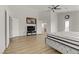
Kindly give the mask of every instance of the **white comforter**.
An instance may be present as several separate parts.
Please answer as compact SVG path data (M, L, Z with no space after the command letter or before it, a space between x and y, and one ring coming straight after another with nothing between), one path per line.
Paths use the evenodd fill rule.
M47 34L50 36L54 35L57 36L65 38L69 40L70 40L74 41L79 42L79 32L59 32L55 33Z
M57 43L55 43L55 47L56 47L57 43L60 43L57 47L60 46L60 48L57 48L57 49L61 50L61 49L65 51L64 49L67 49L67 51L70 51L72 53L72 50L75 51L75 50L72 49L69 49L68 47L71 47L75 49L79 52L79 32L57 32L57 33L51 33L51 34L48 34L48 36L47 36L48 40L53 40L48 42L48 43L50 43L51 46L54 46L54 45L52 45L54 42L57 42ZM68 46L67 48L64 48L65 46ZM62 48L61 46L64 46L63 49ZM53 43L51 43L53 41ZM62 44L63 44L63 45ZM61 46L60 45L61 45ZM68 48L68 49L67 49ZM69 49L69 50L68 49Z
M48 37L51 38L52 37L57 38L59 39L52 39L58 41L62 43L76 48L77 49L79 49L79 32L56 32L58 33L54 33L48 34ZM62 40L62 41L61 42L61 40ZM69 43L68 44L68 42L69 42ZM72 43L72 44L71 45L71 43Z

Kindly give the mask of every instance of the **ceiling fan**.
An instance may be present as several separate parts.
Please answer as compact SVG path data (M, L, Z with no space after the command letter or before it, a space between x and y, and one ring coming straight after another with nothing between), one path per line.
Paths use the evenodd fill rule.
M59 5L51 5L53 6L47 8L51 9L54 13L55 11L56 10L60 10L62 8L58 8L61 6Z

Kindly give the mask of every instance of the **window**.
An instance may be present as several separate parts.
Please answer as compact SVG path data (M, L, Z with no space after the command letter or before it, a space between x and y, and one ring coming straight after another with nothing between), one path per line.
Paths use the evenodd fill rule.
M69 21L65 21L65 32L69 32Z

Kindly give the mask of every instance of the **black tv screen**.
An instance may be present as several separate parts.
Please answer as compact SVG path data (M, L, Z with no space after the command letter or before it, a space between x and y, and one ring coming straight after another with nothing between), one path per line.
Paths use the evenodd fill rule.
M34 31L35 30L35 26L27 26L27 31Z

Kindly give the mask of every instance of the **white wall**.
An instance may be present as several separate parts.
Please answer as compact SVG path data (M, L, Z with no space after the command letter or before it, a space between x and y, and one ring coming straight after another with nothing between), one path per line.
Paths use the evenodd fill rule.
M10 19L12 20L12 37L20 36L19 35L19 20L15 18Z
M24 6L9 6L9 10L11 11L11 16L15 18L19 19L19 36L25 35L26 33L26 17L32 17L37 18L37 34L42 34L43 28L42 27L42 23L47 23L47 33L49 33L57 31L57 21L56 17L57 19L56 15L57 16L54 12L54 14L52 13L48 10L43 11L39 11L35 9L31 8L27 6L26 7Z
M6 47L7 48L9 44L9 12L7 4L6 6L4 5L5 6L1 5L0 8L0 53L3 53Z
M70 19L68 19L70 23L69 26L70 31L79 32L79 11L75 11L73 12L68 12L62 13L58 13L58 31L64 31L65 27L65 22L64 24L65 21L65 17L64 19L65 15L70 15Z
M42 34L42 19L41 21L38 17L37 26L37 34Z
M5 48L5 6L0 6L0 53L4 53L3 52Z
M57 17L58 15L58 31L65 31L65 22L66 18L65 20L65 15L71 15L69 11L68 13L58 13ZM71 21L71 18L70 19Z
M57 13L51 11L51 33L56 32L57 32L57 28L58 30L57 25L57 20L58 22L57 17Z
M52 11L46 10L48 11L42 11L40 14L40 19L42 22L43 23L47 23L47 27L46 25L47 29L47 33L50 33L57 32L57 13L54 12L54 14ZM42 27L41 29L43 29Z
M75 32L79 32L79 11L75 12L71 12L71 19L72 17L71 22L70 30Z
M51 20L50 16L51 18L50 11L43 11L39 13L39 19L41 20L40 27L42 33L43 28L42 27L42 23L46 23L47 25L47 33L50 33L51 31L51 22L50 18Z
M10 16L9 18L11 19L9 20L10 26L9 31L10 33L9 34L10 38L14 37L19 36L19 19L15 18L14 18Z
M38 13L40 13L36 10L32 8L25 6L27 7L23 6L9 6L9 9L11 13L11 16L15 18L19 19L19 36L27 35L26 34L26 17L32 17L37 19L37 23L39 19L38 18ZM38 29L40 28L38 27L37 25ZM37 24L38 26L38 23ZM39 30L38 31L39 33Z
M16 18L19 19L19 35L21 36L26 34L26 17L32 17L37 18L37 34L42 34L43 28L42 27L42 23L47 23L47 33L49 33L57 31L57 21L56 17L57 19L55 12L54 14L47 10L45 11L41 11L41 12L37 10L26 6L26 8L23 6L9 6L9 8L12 13L11 15Z

